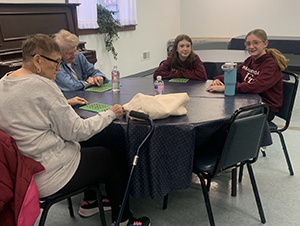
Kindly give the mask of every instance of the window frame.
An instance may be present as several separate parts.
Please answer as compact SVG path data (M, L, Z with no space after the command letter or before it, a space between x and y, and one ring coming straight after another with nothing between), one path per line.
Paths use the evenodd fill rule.
M81 35L95 34L99 33L99 30L97 29L79 29L78 27L78 34ZM131 31L136 30L136 25L127 25L123 26L120 26L119 29L120 32L127 31ZM69 0L65 0L65 3L69 3Z

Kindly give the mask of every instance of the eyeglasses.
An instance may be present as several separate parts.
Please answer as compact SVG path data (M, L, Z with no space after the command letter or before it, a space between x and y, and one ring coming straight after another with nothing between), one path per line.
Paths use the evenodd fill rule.
M243 44L247 47L249 47L252 43L253 46L257 46L261 43L263 42L261 41L254 41L252 42L246 42Z
M70 57L77 53L77 49L73 50L75 51L69 52L65 52L64 55L67 55L65 56Z
M50 58L43 55L39 54L40 56L48 60L49 61L54 62L58 65L56 65L56 69L58 69L60 66L61 60L58 61ZM33 57L37 54L32 54L34 55L30 55Z

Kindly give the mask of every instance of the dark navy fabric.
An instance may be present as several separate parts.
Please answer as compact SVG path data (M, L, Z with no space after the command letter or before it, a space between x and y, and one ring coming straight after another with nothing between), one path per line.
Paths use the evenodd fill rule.
M258 94L237 94L231 97L224 96L224 93L211 93L204 91L211 81L204 82L202 81L190 80L186 83L174 83L164 80L165 86L165 94L170 93L187 92L190 98L187 108L187 114L183 116L171 116L167 118L154 121L154 132L150 138L140 150L138 163L134 170L130 192L133 197L140 197L149 196L152 198L161 198L173 190L187 189L191 183L193 157L195 151L207 151L213 145L222 144L223 135L230 118L234 111L240 107L258 103L262 100ZM68 99L75 96L83 97L91 103L96 102L113 105L118 103L123 104L129 102L134 95L139 92L146 94L153 95L153 79L152 78L129 78L121 79L122 86L120 92L115 92L109 91L102 93L84 91L70 92L63 92ZM129 170L132 166L132 162L138 147L148 132L149 126L146 122L132 121L127 125L128 117L124 117L115 120L104 132L104 138L108 144L111 142L117 145L124 144L124 137L126 137L126 150ZM96 114L90 111L82 110L77 105L73 108L81 117L86 118ZM263 147L272 144L272 140L268 128L266 128ZM113 137L106 135L111 133L120 134Z

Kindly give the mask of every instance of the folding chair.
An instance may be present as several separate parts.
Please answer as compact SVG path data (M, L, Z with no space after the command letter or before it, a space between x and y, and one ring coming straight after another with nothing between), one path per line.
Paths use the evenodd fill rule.
M251 165L256 162L259 152L265 124L268 113L268 106L264 103L243 107L236 111L231 117L228 129L225 143L222 150L215 150L199 151L195 153L193 171L200 178L202 189L210 224L211 226L215 225L213 214L208 193L211 181L215 176L225 170L233 167L236 168L242 164L247 165L248 170L260 217L262 223L266 222L253 171Z
M61 193L55 194L45 198L40 199L40 206L43 210L41 217L40 216L39 226L43 226L45 223L47 216L49 210L52 205L63 200L68 199L68 204L69 212L71 217L74 217L74 213L72 203L71 197L84 192L92 189L96 191L97 195L97 199L99 207L100 216L101 224L102 226L106 226L106 221L103 207L102 202L102 196L101 192L99 188L99 183L94 183L96 184L90 184L92 185L77 190L69 193Z
M284 120L285 124L283 128L278 128L278 127L273 121L269 122L270 132L272 133L276 133L279 135L282 146L282 147L286 160L290 174L290 175L294 175L293 169L291 163L283 135L282 133L288 129L290 122L294 105L294 103L297 91L299 81L298 76L294 73L286 71L283 71L283 103L278 113L276 113L276 117L278 117ZM285 79L286 77L290 78L286 81ZM263 152L263 156L266 156L265 152Z

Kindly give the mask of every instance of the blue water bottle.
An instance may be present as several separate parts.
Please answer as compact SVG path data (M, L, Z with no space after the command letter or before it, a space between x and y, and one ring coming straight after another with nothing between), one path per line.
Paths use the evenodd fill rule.
M224 79L225 89L224 94L227 96L231 96L235 95L235 88L236 82L237 70L236 68L237 64L232 62L227 62L221 66L221 68L224 72Z

